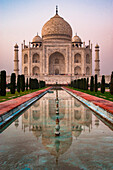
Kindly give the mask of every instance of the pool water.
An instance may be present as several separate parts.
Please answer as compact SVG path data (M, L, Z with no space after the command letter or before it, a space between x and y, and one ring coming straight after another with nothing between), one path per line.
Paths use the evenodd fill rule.
M37 170L43 169L48 170L61 169L70 170L81 169L85 170L89 169L93 170L102 169L113 169L113 131L96 117L92 111L91 111L81 103L63 90L58 90L58 94L59 102L57 106L56 101L56 92L54 89L54 93L48 93L35 103L29 108L17 119L6 129L1 133L0 138L0 168L8 170L9 169L13 170L14 169L20 170L21 169L30 169ZM56 121L57 117L59 119L59 123L60 127L59 131L61 136L55 137L56 128ZM59 107L59 116L56 116L56 107Z

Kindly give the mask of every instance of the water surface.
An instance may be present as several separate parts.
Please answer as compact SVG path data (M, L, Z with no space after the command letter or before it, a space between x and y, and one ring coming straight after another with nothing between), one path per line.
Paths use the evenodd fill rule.
M102 169L113 169L113 131L94 115L92 111L91 111L82 104L67 93L62 90L58 90L59 103L60 137L55 137L56 115L56 100L55 102L56 95L56 91L53 93L48 93L42 98L36 102L28 109L16 120L5 130L1 133L0 138L0 165L1 169L18 169L16 170L25 169L62 169L72 170L79 169L95 169L93 170Z

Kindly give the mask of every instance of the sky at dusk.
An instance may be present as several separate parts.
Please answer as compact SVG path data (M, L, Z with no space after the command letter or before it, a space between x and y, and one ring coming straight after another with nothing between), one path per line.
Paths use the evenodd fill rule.
M113 0L32 0L0 0L0 70L6 69L8 75L13 72L13 66L14 46L17 42L19 46L19 56L20 74L21 72L21 44L24 39L28 45L28 41L32 41L33 37L38 33L41 37L41 30L46 21L55 15L55 11L56 5L58 5L59 15L65 19L71 26L73 31L73 37L77 31L77 33L83 41L85 41L87 45L90 39L93 46L93 69L94 71L95 48L94 48L97 42L100 47L100 64L101 74L105 74L110 75L113 70Z

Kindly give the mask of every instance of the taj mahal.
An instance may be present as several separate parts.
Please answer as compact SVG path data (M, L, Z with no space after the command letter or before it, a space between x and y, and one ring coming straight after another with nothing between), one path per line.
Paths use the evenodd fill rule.
M77 78L81 77L88 76L88 77L92 75L92 45L89 39L89 43L87 46L76 33L76 35L72 37L72 29L68 22L63 19L58 13L58 7L56 7L56 13L50 20L45 23L42 29L41 33L41 37L37 34L27 46L24 39L23 43L21 44L22 52L22 74L29 78L31 77L33 78L37 78L38 80L42 80L46 81L47 84L51 84L55 83L64 84L70 83L71 80ZM14 47L15 54L14 55L14 71L17 76L19 73L19 61L18 54L19 46L16 44ZM99 75L100 74L99 57L99 46L100 45L96 44L95 49L95 74Z

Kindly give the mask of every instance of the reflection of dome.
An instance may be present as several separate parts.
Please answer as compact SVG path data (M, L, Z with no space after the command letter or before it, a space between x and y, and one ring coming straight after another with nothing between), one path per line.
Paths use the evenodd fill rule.
M80 136L80 135L82 131L83 130L74 130L76 131L72 131L73 136L77 137Z
M75 35L72 39L72 42L79 43L81 43L81 40L79 36Z
M48 150L51 154L51 155L58 156L66 152L70 147L72 143L72 137L71 132L64 132L64 134L62 134L62 137L57 137L59 138L54 137L54 130L52 129L46 129L45 133L43 130L42 139L42 143L45 147L47 151Z
M33 38L32 43L35 43L42 42L42 38L38 35L37 35Z
M72 30L70 25L61 17L57 14L55 16L50 19L50 20L46 22L42 29L42 37L44 40L49 39L61 39L70 40L71 42L72 34Z

